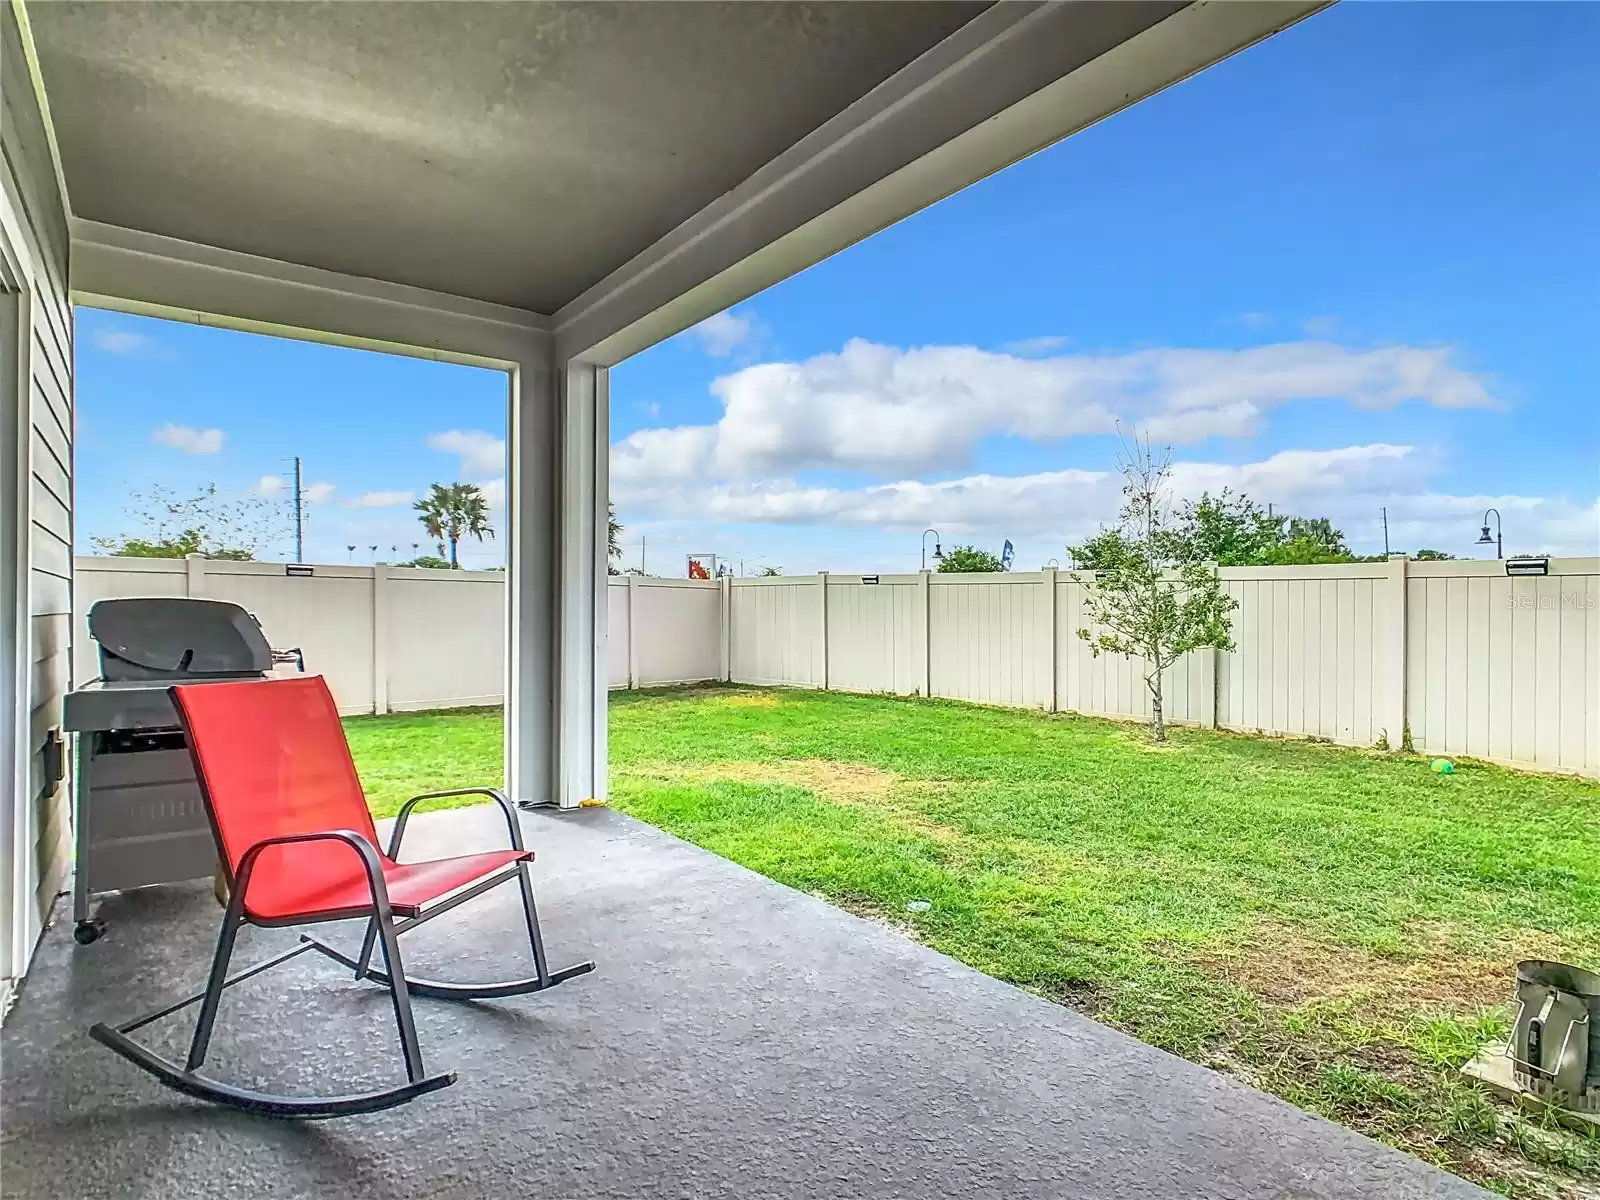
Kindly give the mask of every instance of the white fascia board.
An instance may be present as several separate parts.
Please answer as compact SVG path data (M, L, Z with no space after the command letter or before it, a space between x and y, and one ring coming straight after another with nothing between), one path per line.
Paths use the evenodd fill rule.
M549 358L551 318L519 309L385 281L352 276L73 217L70 285L74 302L112 310L481 366L508 367Z
M814 264L863 238L1324 8L1331 0L1201 0L1195 3L1000 3L993 6L560 310L555 317L557 357L611 365Z

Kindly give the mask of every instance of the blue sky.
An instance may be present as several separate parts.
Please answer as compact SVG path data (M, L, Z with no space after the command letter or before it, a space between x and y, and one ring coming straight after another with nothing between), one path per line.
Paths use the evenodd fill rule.
M1600 124L1600 9L1594 6L1343 4L962 193L614 369L612 474L631 564L645 538L651 571L678 574L689 549L796 571L916 569L920 529L936 525L947 543L1017 544L1017 566L1034 568L1115 514L1117 423L1172 445L1179 491L1235 486L1288 512L1332 516L1359 550L1382 549L1379 507L1387 506L1394 549L1430 545L1470 554L1484 506L1502 509L1508 549L1600 554L1600 430L1594 385L1600 373L1600 176L1593 149ZM84 311L80 317L79 533L115 532L126 492L158 480L257 490L300 452L319 491L308 541L314 558L363 561L421 537L404 504L434 479L467 478L496 487L505 387L494 373ZM471 562L499 561L492 545L472 551Z

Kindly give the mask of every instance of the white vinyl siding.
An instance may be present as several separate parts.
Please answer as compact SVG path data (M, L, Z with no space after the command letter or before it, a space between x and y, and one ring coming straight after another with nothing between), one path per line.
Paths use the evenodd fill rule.
M72 857L70 790L48 779L43 746L61 724L62 698L71 686L73 361L73 316L67 290L68 238L65 212L14 13L6 4L0 7L3 61L0 65L0 185L22 272L20 305L28 320L15 351L27 364L23 403L26 416L26 489L18 489L25 507L17 531L26 544L24 693L25 719L21 721L24 795L7 798L6 810L20 836L14 850L13 889L6 898L27 910L13 915L14 942L7 974L21 974Z

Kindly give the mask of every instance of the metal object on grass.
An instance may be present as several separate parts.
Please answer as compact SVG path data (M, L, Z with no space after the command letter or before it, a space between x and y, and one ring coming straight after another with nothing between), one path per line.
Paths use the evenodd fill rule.
M1600 975L1566 964L1544 960L1526 960L1518 964L1516 975L1517 1011L1505 1051L1518 1086L1547 1103L1584 1113L1600 1114Z

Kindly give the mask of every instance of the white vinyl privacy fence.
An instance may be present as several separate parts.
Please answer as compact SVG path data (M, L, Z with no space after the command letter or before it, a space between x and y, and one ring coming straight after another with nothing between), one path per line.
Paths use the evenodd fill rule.
M81 557L76 560L74 679L81 682L98 677L97 649L88 635L87 613L97 599L140 596L195 597L233 601L256 615L274 648L302 648L307 672L325 675L343 714L380 713L503 704L506 666L505 573L375 566L310 565L204 560ZM616 687L659 685L724 677L721 662L722 593L715 582L631 578L614 580L609 595L611 682ZM646 632L636 639L627 636L636 619Z
M1510 578L1495 561L1410 562L1398 559L1373 564L1220 569L1221 582L1236 600L1233 652L1196 651L1171 670L1165 687L1168 716L1184 724L1325 738L1350 745L1400 744L1408 726L1416 749L1600 776L1600 559L1551 560L1547 576ZM1139 662L1092 654L1080 639L1085 585L1064 571L1004 574L828 575L713 581L615 577L609 587L609 681L613 689L707 680L944 697L995 704L1139 718L1149 713ZM505 658L503 574L318 565L309 577L289 576L282 564L89 558L77 560L78 629L92 600L112 595L193 595L235 600L258 615L275 646L303 646L309 670L326 674L345 712L383 712L501 702ZM94 676L92 644L77 640L77 679Z

